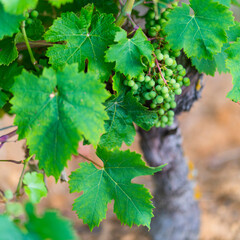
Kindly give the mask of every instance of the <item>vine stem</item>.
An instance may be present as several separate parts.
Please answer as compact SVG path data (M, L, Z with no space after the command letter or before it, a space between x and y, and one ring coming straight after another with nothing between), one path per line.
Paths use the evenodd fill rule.
M153 54L155 58L155 61L158 69L165 84L168 85L166 80L163 75L161 69L159 65L159 63L155 54L154 52Z
M36 65L37 63L36 59L35 59L31 48L29 43L25 28L25 21L23 21L21 25L21 28L22 32L26 45L28 52L30 56L30 59L33 65L38 72L39 70L39 69Z
M1 128L0 127L0 131L1 131L11 128L16 127L12 125L8 126L5 127Z
M129 17L131 14L135 0L127 0L127 1L124 6L121 10L121 12L116 21L115 24L120 27L123 25L127 18L129 18Z
M23 167L23 171L22 169L21 175L19 179L19 180L16 191L16 196L20 196L20 192L22 185L23 179L25 172L27 166L29 161L32 157L31 155L30 157L29 157L23 161L24 166Z
M0 160L0 162L7 162L17 164L24 164L24 160L19 161L13 160Z
M102 168L104 167L100 165L94 161L79 153L79 156L87 160L88 161L92 162L93 164L101 168Z

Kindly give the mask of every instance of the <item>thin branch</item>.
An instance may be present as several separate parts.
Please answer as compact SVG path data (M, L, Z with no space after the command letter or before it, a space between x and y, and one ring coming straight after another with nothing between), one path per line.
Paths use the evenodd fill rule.
M53 43L47 42L44 40L39 40L37 41L29 41L29 44L31 48L47 47L55 45ZM20 42L22 43L17 43L16 46L18 51L26 50L27 48L27 46L25 42Z
M0 160L0 162L7 162L17 164L24 164L24 160L19 161L13 160Z
M13 125L9 125L11 126L5 126L7 127L0 128L0 132L1 131L14 127L17 127Z
M155 54L154 52L153 54L155 58L155 61L160 74L161 74L161 76L165 84L168 85L167 82L164 77L162 73L161 69L159 65L159 63Z
M92 162L93 164L101 168L102 168L104 167L100 165L94 161L79 153L79 156L87 160L88 161Z
M5 142L10 138L16 135L16 131L18 130L15 130L11 132L4 135L0 136L0 142L3 142L1 143Z

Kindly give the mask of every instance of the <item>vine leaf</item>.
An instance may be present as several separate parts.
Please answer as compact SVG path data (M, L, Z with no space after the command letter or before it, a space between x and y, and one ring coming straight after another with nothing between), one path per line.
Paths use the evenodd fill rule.
M96 76L92 74L78 73L78 67L75 63L74 65L66 65L63 69L55 72L52 68L48 69L44 69L42 76L38 77L24 70L21 75L17 77L15 82L11 90L14 96L10 101L13 105L12 110L16 114L15 123L18 127L19 139L26 138L30 149L30 155L36 154L36 159L39 159L39 167L44 169L47 175L53 175L57 181L61 172L72 154L77 154L78 142L82 139L82 135L88 139L95 147L100 140L100 136L104 131L104 120L107 120L107 114L104 110L103 102L105 102L109 95L105 88L104 84L100 83Z
M114 96L109 99L105 104L106 108L109 118L105 123L105 127L106 133L102 135L100 142L100 146L101 145L107 148L111 149L115 147L120 147L124 141L127 145L131 145L134 140L136 133L135 126L134 128L133 122L134 122L143 129L148 130L152 127L158 118L156 113L148 110L147 108L143 106L133 97L131 93L123 93L118 96Z
M79 218L83 219L83 222L88 224L91 231L95 226L99 226L101 220L106 217L107 205L113 199L115 200L114 205L114 211L122 223L131 226L134 224L139 225L144 225L150 228L150 222L153 215L152 212L153 206L151 202L152 197L146 188L142 185L131 183L132 179L138 176L147 175L151 175L156 172L161 171L164 166L160 166L155 168L147 167L141 157L141 155L134 152L126 151L121 151L117 149L113 151L108 151L107 149L98 147L97 152L97 156L104 162L104 168L98 169L91 163L80 163L80 168L71 174L69 184L71 192L79 192L83 191L82 195L76 199L73 205L73 210L76 211Z
M19 14L23 14L26 10L33 9L35 8L38 2L38 0L13 0L15 1L9 0L0 0L0 3L1 1L4 7L4 10L9 13L18 15Z
M48 0L51 5L55 7L60 8L62 4L63 5L67 3L71 3L74 1L72 0Z
M232 0L215 0L213 1L219 2L219 3L228 7L230 7L231 1Z
M6 38L0 41L0 65L8 65L14 61L18 56L18 53L14 38Z
M232 13L227 7L220 4L216 2L212 2L211 0L201 1L203 0L190 0L190 6L184 3L182 3L182 7L177 7L172 10L168 16L169 17L169 21L165 28L165 31L167 35L167 40L172 48L172 49L179 50L183 48L188 57L195 57L199 58L212 59L212 56L220 52L223 44L227 42L226 30L228 30L230 26L234 25ZM190 7L194 13L192 16L190 13Z
M238 40L230 45L230 46L226 51L228 57L226 61L226 66L228 67L233 78L233 87L232 89L227 95L228 98L235 102L239 102L240 100L240 73L239 69L240 61L240 38L238 38Z
M47 195L47 190L43 179L43 175L41 173L33 172L31 173L26 173L24 176L23 183L25 184L24 189L29 198L32 203L39 203L42 197L48 196Z
M111 14L100 14L97 12L93 13L94 7L93 5L87 5L84 9L83 7L79 18L73 12L63 13L59 19L55 20L49 31L46 32L45 39L52 42L64 41L68 43L65 45L56 44L49 48L46 55L50 58L50 62L55 67L61 67L66 63L79 63L79 70L84 70L86 60L88 60L88 72L93 72L103 80L108 80L111 73L112 65L105 62L104 53L107 49L108 45L112 44L116 33L119 28L113 23L115 19Z
M76 239L75 237L75 233L72 225L70 221L64 218L54 211L46 211L42 217L37 216L34 211L34 207L32 204L28 203L27 205L26 203L26 210L28 217L28 221L26 224L26 229L30 232L26 235L30 237L25 239L42 239L63 240L72 240ZM38 238L33 238L36 237Z
M0 40L3 39L4 36L11 36L15 33L19 32L19 30L20 22L25 19L24 18L22 15L13 15L5 12L3 8L3 6L0 1L0 36Z
M33 19L32 23L29 25L27 25L26 30L27 35L29 39L36 40L40 40L42 37L44 33L45 32L44 27L41 21L42 20L37 19Z
M9 98L9 94L7 94L7 93L13 84L14 80L14 77L20 74L22 70L22 67L20 67L16 64L18 63L14 63L8 66L0 66L0 108L2 108L5 104L6 102Z
M127 37L127 32L124 30L117 32L115 39L116 44L111 46L106 52L106 60L109 62L116 62L115 69L125 75L129 75L132 77L139 75L143 70L145 66L142 62L142 56L146 57L149 62L152 60L153 55L152 57L153 47L149 41L140 28L136 32L133 38L129 39Z
M231 27L226 31L228 39L228 43L224 43L220 53L216 55L214 55L212 61L211 59L207 59L201 58L203 59L199 59L196 57L192 57L191 59L193 64L197 69L199 72L203 72L209 75L210 75L214 76L216 69L217 69L220 74L229 72L229 71L226 66L225 62L227 58L227 55L225 51L230 45L230 42L236 41L237 39L240 35L240 23L236 22L235 21L235 25Z

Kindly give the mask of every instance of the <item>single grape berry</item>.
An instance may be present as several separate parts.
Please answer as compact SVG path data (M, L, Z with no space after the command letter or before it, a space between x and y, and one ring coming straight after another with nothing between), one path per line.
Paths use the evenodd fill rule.
M31 17L36 18L37 18L39 14L38 11L34 10L31 12Z
M33 21L31 18L28 18L26 21L27 24L30 25L34 22Z
M133 80L129 80L131 81L128 81L128 85L129 87L133 87L135 83Z
M173 63L173 59L169 58L168 57L165 61L165 63L167 66L171 66Z

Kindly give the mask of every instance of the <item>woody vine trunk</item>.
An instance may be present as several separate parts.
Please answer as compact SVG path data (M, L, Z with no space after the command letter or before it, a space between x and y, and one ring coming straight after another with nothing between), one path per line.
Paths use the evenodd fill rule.
M141 129L139 131L141 138L140 143L146 160L150 166L157 166L167 162L168 164L161 173L155 174L153 178L155 186L154 195L154 203L155 207L154 217L152 220L150 235L151 233L153 240L194 240L198 239L200 224L200 213L197 201L194 198L194 192L192 183L188 179L188 168L186 160L183 154L181 133L177 119L175 119L175 122L172 126L164 128L154 128L147 132ZM187 74L191 81L191 85L183 89L182 95L178 96L177 101L177 108L175 111L177 115L184 111L189 111L192 105L200 96L202 88L202 77L184 56L180 57L179 61L187 70Z

